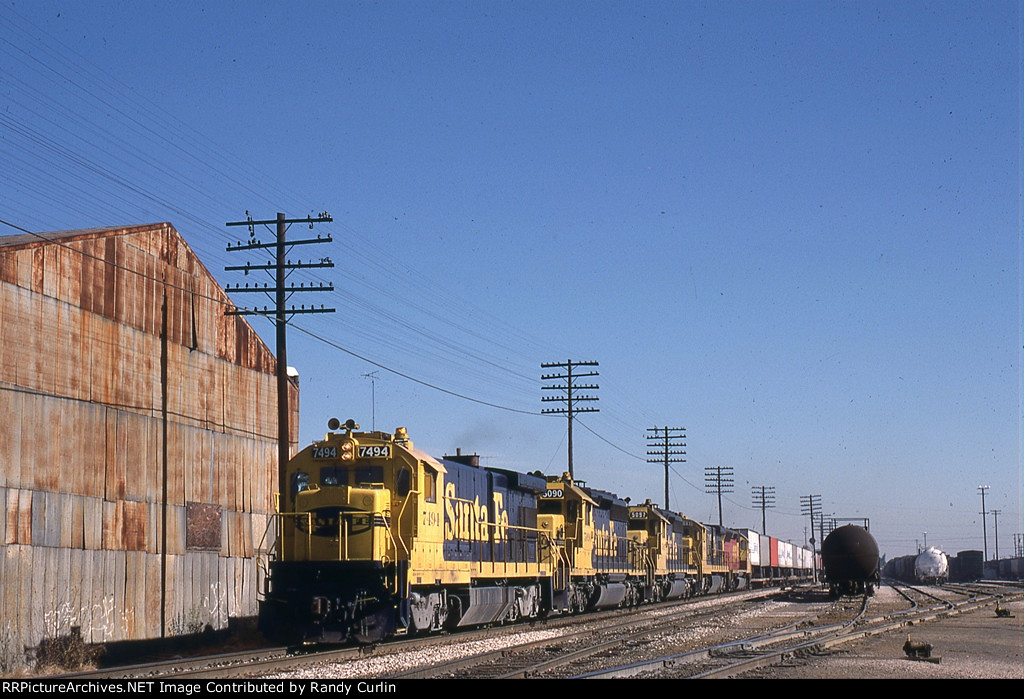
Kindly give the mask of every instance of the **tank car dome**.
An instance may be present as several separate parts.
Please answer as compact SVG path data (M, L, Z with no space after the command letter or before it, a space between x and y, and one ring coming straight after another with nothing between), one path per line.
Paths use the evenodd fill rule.
M948 560L945 554L935 547L929 547L924 551L918 555L915 561L915 574L918 579L935 579L948 577Z

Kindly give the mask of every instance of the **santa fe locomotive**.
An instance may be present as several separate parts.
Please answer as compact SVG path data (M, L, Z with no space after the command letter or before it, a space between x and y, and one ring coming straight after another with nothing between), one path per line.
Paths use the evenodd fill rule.
M392 635L504 622L555 614L624 606L767 583L811 579L816 558L811 551L752 532L706 525L646 502L638 505L568 478L479 466L477 457L458 454L438 459L414 448L406 430L358 432L358 425L331 420L327 436L298 453L286 466L287 491L279 495L275 547L263 568L259 624L265 635L282 640L312 642L372 642Z

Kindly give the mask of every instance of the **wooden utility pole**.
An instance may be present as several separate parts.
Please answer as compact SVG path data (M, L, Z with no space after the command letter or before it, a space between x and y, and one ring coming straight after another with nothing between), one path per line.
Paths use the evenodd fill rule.
M733 493L733 467L729 466L707 466L705 469L705 479L706 491L709 495L717 493L719 517L719 527L723 526L722 507L722 493Z
M752 494L753 506L761 509L762 513L762 534L767 535L766 528L766 509L774 508L775 496L775 487L762 485L760 486L752 486ZM813 541L813 531L812 533L812 543Z
M669 492L669 463L685 463L686 459L677 457L687 453L678 449L682 447L686 447L686 443L677 441L686 438L685 428L674 428L666 427L660 428L656 427L647 429L648 451L648 456L655 456L661 458L648 458L647 463L664 463L665 499L665 509L670 511Z
M271 320L276 327L276 341L279 460L279 492L286 492L285 470L289 457L289 427L286 329L290 318L297 314L324 313L335 312L334 308L285 307L292 294L299 292L328 292L334 290L333 284L287 285L287 277L294 269L333 268L335 264L328 258L320 258L317 262L289 261L286 256L293 246L333 242L330 236L313 239L286 241L288 227L295 223L307 224L311 230L314 224L333 222L332 218L325 211L316 217L288 219L280 212L274 220L253 220L247 213L247 221L227 222L227 226L248 226L249 242L226 246L228 252L251 250L273 250L273 258L267 263L225 267L225 271L241 271L247 274L260 270L267 272L273 284L226 286L227 293L262 293L273 300L273 308L230 308L225 315L261 315ZM255 225L269 226L276 223L275 242L264 243L255 238Z
M814 528L816 511L820 518L821 515L821 494L811 494L800 497L801 505L801 514L810 516L811 532L810 541L812 553L816 551L815 544ZM819 541L823 541L824 537L824 524L822 519L820 528L821 536ZM816 582L817 573L817 569L815 568L814 574Z
M984 547L983 562L987 562L988 559L987 554L987 536L986 519L987 513L985 509L985 493L991 487L987 485L979 485L978 488L980 492L982 501L982 509L980 513L982 515L983 531L983 543Z
M573 460L573 419L575 414L587 412L599 412L597 408L590 407L580 408L575 404L584 401L597 401L598 397L586 395L577 395L576 392L582 390L596 390L600 387L596 385L575 385L574 379L599 375L597 371L582 373L573 373L573 367L595 367L599 364L595 361L581 362L574 362L570 359L565 362L557 363L541 363L541 369L554 368L564 369L565 373L542 375L542 381L564 381L559 385L543 385L541 390L554 390L563 391L564 395L542 397L542 402L559 401L565 403L565 407L559 408L542 409L542 414L565 414L568 418L568 469L571 479L574 479Z

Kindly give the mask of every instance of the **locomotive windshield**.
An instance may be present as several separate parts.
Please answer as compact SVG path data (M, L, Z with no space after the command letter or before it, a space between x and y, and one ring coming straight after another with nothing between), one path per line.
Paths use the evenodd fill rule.
M320 486L341 486L348 485L348 470L342 467L329 466L320 468Z
M538 514L556 515L562 513L562 501L558 500L552 500L542 499L538 501Z
M384 470L382 466L357 466L355 469L355 481L358 484L373 483L382 483L384 480Z

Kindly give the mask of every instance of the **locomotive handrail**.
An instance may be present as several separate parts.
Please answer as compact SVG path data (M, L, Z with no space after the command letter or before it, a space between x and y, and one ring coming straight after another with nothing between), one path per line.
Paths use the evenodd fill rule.
M275 519L275 515L271 514L266 523L258 545L255 560L258 572L262 572L262 576L257 575L257 593L258 597L266 598L269 585L269 564L264 562L264 551L269 556L272 552L265 546L267 539L267 534L273 524ZM265 589L260 589L261 582ZM275 548L278 546L277 541L275 541Z
M627 546L634 549L633 553L638 562L633 564L635 569L639 569L642 567L648 580L648 585L654 582L656 564L647 547L642 545L638 542L627 538Z
M399 590L399 577L396 569L396 574L394 578L394 589L390 591L394 594L402 594L408 597L410 581L406 577L404 590ZM383 518L385 524L384 526L396 554L395 559L397 564L398 555L398 548L395 537L390 524L387 518ZM398 540L402 542L402 546L406 553L406 559L409 560L409 552L399 532L399 538ZM388 567L386 550L381 560L383 568ZM400 512L399 519L406 504L403 502L403 508Z
M384 517L384 513L380 511L380 513L375 512L374 515L380 514L381 518L384 523L384 529L388 532L388 536L396 555L395 557L397 561L398 546L388 518ZM387 557L387 551L385 551L384 556ZM382 559L382 565L386 562ZM403 542L403 548L405 548L404 541ZM406 552L408 555L408 551L406 548Z
M405 509L412 497L412 495L421 495L423 491L417 490L411 490L405 495L402 506L399 513L398 520L400 526ZM408 558L410 554L409 550L405 543L400 530L398 534L398 539L401 543L406 556ZM396 553L397 551L397 545L396 547Z
M280 548L280 554L283 559L287 558L285 549L286 545L283 529L283 522L285 517L304 517L306 520L306 529L305 533L307 558L312 547L312 512L279 512L274 515L278 528L277 535Z
M271 519L276 525L276 539L275 546L280 548L279 556L283 559L287 559L285 548L285 539L283 529L283 517L288 516L305 515L307 519L306 535L307 541L306 552L307 550L307 556L311 546L312 524L311 513L307 512L303 513L299 512L287 513L281 511L281 491L273 492L274 508L275 512L271 514ZM266 532L269 531L270 523L269 521L264 533L264 541L266 536Z

